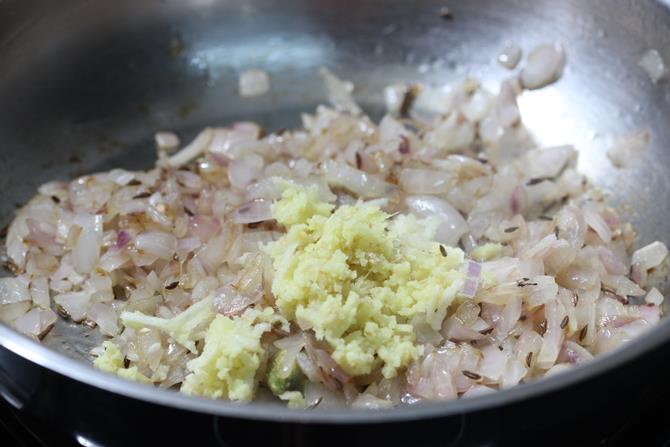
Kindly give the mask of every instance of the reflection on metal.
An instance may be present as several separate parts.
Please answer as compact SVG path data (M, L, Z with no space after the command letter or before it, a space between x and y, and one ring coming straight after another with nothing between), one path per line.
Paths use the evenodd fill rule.
M266 35L255 38L235 41L228 41L212 47L198 50L191 60L191 64L200 70L206 69L212 82L218 79L228 70L238 70L263 67L267 72L297 69L322 65L327 61L328 47L332 45L328 39L316 36L302 35L283 37L271 37Z
M76 434L76 439L77 443L83 447L102 447L101 445L95 442L80 434Z
M7 390L4 385L0 381L0 397L9 403L13 407L17 410L22 410L24 406L22 402Z

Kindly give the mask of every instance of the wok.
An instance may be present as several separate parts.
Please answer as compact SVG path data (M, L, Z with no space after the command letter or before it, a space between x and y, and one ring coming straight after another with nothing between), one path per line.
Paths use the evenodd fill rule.
M575 143L580 153L580 168L637 227L640 245L657 239L670 242L670 224L664 204L670 203L670 126L670 86L653 82L636 63L646 49L655 48L670 62L670 3L647 0L632 1L528 0L409 1L389 0L118 0L114 2L74 0L1 0L0 11L0 215L5 224L11 220L15 207L28 200L42 182L115 167L148 168L156 157L151 138L155 130L174 129L186 140L203 126L253 118L272 130L299 125L299 115L327 99L316 70L323 65L356 84L356 99L374 118L383 114L383 86L402 80L441 84L473 75L491 87L511 74L493 61L504 40L518 42L527 52L539 43L561 41L567 49L568 66L560 82L546 89L522 94L520 105L525 122L542 144ZM60 430L65 440L87 445L117 445L119 432L127 434L123 445L148 440L170 444L198 440L203 443L270 442L281 445L357 445L388 440L424 445L484 444L490 434L513 443L530 442L559 443L571 438L558 428L552 438L535 439L560 413L565 421L589 427L582 440L603 438L595 419L585 424L593 410L617 419L622 413L612 402L613 389L618 399L643 399L642 390L662 379L656 366L670 338L670 323L665 319L656 329L616 351L565 374L477 398L383 411L339 410L292 411L272 403L241 405L197 398L127 382L92 369L87 352L100 341L93 330L61 321L40 345L0 324L0 395L17 409ZM606 160L605 151L612 138L642 127L653 130L652 146L632 168L618 172ZM237 74L245 68L261 68L271 74L272 92L259 98L243 99L237 95ZM439 13L445 4L452 16Z

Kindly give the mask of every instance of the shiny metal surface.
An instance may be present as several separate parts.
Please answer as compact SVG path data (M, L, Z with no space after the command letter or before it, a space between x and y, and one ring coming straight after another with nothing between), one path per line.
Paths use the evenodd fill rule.
M666 118L670 113L670 84L654 84L636 62L647 48L655 48L670 63L670 11L664 1L472 0L449 3L453 18L446 20L439 15L440 3L432 0L397 1L379 0L247 0L243 2L207 0L121 0L114 2L71 0L56 2L33 0L0 0L0 212L2 222L10 221L15 206L29 199L38 185L46 181L114 167L143 168L154 162L153 131L175 128L185 141L203 126L253 118L270 128L298 125L300 111L310 110L327 99L316 71L321 65L356 83L356 100L374 116L381 116L383 86L402 79L442 85L471 74L492 87L511 73L495 64L495 56L505 40L517 41L527 53L536 44L559 40L567 47L568 66L562 79L551 88L524 93L519 102L525 122L543 144L575 143L580 151L580 168L619 206L623 215L635 223L642 244L656 239L670 241L670 224L664 204L670 203L670 130ZM625 363L670 338L667 320L649 335L574 372L481 398L386 412L324 411L294 412L263 404L243 406L188 397L108 377L88 366L88 350L100 340L86 328L61 321L40 347L0 324L0 345L67 376L113 392L169 406L216 414L280 420L365 422L452 414L497 406L574 383ZM607 161L604 152L613 138L641 127L652 129L652 147L632 169L617 172ZM237 73L244 68L261 68L271 73L272 91L261 98L243 99L237 96Z

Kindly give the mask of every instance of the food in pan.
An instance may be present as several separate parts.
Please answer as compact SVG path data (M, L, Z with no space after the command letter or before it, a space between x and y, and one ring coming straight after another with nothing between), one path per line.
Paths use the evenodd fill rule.
M528 89L540 88L559 79L565 60L561 45L543 45L531 51L518 74L501 83L498 93L490 93L471 77L445 88L395 83L384 91L389 112L377 123L365 115L353 99L353 85L325 69L321 71L332 103L302 117L303 128L265 133L257 123L239 122L224 128L207 128L181 149L176 135L164 131L156 135L159 157L155 169L140 173L120 169L42 185L37 195L17 213L6 238L7 264L16 275L0 280L0 319L25 334L41 339L59 317L97 327L107 339L91 353L96 368L133 380L194 395L245 402L274 395L294 408L340 406L383 408L479 395L567 370L617 347L658 323L664 297L653 285L653 277L662 267L668 251L660 241L636 249L634 231L576 169L577 152L572 146L538 147L523 125L516 98ZM648 131L644 136L612 153L621 167L649 141ZM254 70L262 89L245 77L244 90L256 93L269 89L269 76Z

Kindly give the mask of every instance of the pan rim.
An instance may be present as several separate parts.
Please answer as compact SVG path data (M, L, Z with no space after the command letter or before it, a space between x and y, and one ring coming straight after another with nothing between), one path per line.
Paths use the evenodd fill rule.
M217 416L271 422L315 424L374 424L439 418L492 409L532 398L579 383L603 374L648 352L670 339L670 318L664 318L659 325L647 333L610 352L603 354L596 359L569 371L493 393L470 398L383 410L346 409L328 410L294 410L267 403L242 404L185 395L173 390L160 389L131 381L109 374L50 349L0 323L0 345L19 356L42 367L71 379L102 390L145 402L181 410Z

